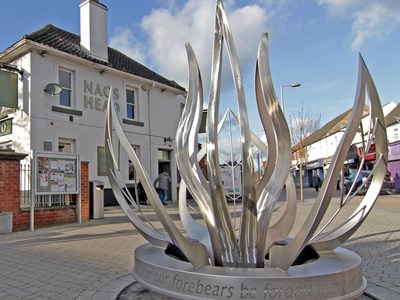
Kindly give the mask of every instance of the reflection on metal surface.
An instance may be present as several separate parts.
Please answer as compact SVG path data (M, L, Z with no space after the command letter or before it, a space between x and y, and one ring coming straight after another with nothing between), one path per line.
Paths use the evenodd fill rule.
M185 257L196 267L200 267L208 264L208 256L206 248L201 244L195 242L191 242L181 233L168 214L161 203L148 175L145 170L141 165L131 145L124 134L116 113L113 100L110 94L106 116L105 137L105 147L107 171L111 186L119 204L135 226L138 231L150 242L157 246L168 246L164 243L169 241L179 248ZM160 238L161 234L156 230L148 227L146 223L142 222L132 211L126 201L123 193L121 187L126 188L123 183L118 183L118 180L121 176L117 165L117 161L114 156L112 136L111 129L114 126L119 141L131 160L139 179L142 183L147 196L157 216L169 235L169 238Z
M307 244L311 244L316 250L330 250L339 246L349 238L362 223L365 219L377 198L383 181L387 166L388 150L386 130L381 106L375 86L368 70L361 56L359 62L359 77L355 102L349 123L336 152L332 159L331 165L326 175L319 194L309 215L305 223L300 231L296 236L288 245L282 246L277 245L272 247L270 252L271 266L287 270L292 264ZM371 184L362 202L355 212L349 217L347 222L328 232L321 232L315 233L321 221L325 214L331 200L332 196L349 148L359 128L361 122L365 100L367 90L370 102L370 114L371 122L368 135L368 140L365 153L367 153L371 143L375 140L376 154L377 159L374 169L371 173L374 174ZM363 159L358 170L359 173L363 167L364 163ZM346 198L343 203L349 202ZM353 186L348 196L352 193Z
M179 193L179 212L188 237L184 236L178 229L159 200L149 177L136 156L123 132L111 98L107 109L105 132L105 147L108 175L112 189L121 206L139 232L156 248L174 248L175 258L167 258L167 265L156 265L161 257L155 257L153 266L150 252L160 256L159 250L138 251L135 256L135 266L142 265L145 270L134 269L136 279L150 287L178 297L207 298L204 294L188 294L177 286L168 287L166 278L163 287L154 287L152 280L159 280L161 272L177 272L166 277L181 276L181 271L194 281L199 276L197 283L202 286L200 273L209 271L213 277L222 281L234 278L236 284L247 284L258 275L274 282L293 279L295 284L301 285L310 280L308 272L313 269L312 279L323 285L343 276L351 276L357 278L343 295L343 299L351 298L360 294L365 286L361 271L359 259L351 259L353 273L348 274L345 266L334 275L329 274L330 264L325 264L331 257L333 265L346 265L335 252L350 237L366 218L376 199L385 174L388 155L386 132L382 110L376 89L364 61L360 56L357 92L350 122L337 149L317 198L305 222L294 237L289 238L296 216L296 197L294 181L289 171L291 160L290 134L287 123L274 90L269 65L267 33L262 35L259 47L255 71L255 85L257 106L267 141L266 145L250 130L240 68L229 24L221 1L217 0L213 59L207 118L206 143L199 149L199 129L202 117L203 103L203 87L200 72L194 52L190 45L186 44L189 67L189 84L187 100L176 134L176 162L182 178ZM240 131L242 190L240 225L236 231L227 202L220 171L219 153L220 147L218 137L225 118L219 119L221 65L224 40L229 55L237 99L238 115L232 113ZM366 154L371 144L375 143L377 159L369 189L360 205L344 224L328 230L339 212L351 199L350 194L340 202L340 206L324 227L321 222L328 208L348 151L361 123L367 91L371 108L371 121L366 141L363 142ZM129 198L114 157L112 128L132 162L152 207L168 234L163 234L137 216L132 208L136 204L128 205L125 199ZM268 159L267 168L258 182L255 178L253 160L253 147ZM197 223L189 212L186 197L186 188L190 191L203 220ZM286 208L279 218L273 218L278 198L286 188ZM295 299L320 299L329 297L316 292ZM301 254L308 251L315 253L314 261L308 262L300 259ZM204 175L199 163L205 157L209 177ZM265 286L264 293L250 298L259 299L270 299ZM244 271L243 281L237 280Z

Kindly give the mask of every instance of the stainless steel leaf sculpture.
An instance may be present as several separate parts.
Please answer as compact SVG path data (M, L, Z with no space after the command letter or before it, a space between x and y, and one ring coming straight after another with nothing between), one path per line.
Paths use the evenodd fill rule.
M187 100L176 134L176 162L182 178L179 194L179 208L181 219L188 236L184 236L178 229L159 200L149 177L139 161L124 134L111 98L107 109L105 131L105 144L107 168L111 186L119 203L135 227L151 243L138 248L135 253L134 276L141 282L152 289L181 298L201 299L205 298L220 299L235 298L247 299L242 294L250 295L249 285L253 286L250 299L290 298L297 299L315 299L340 297L349 299L362 293L366 283L362 276L361 261L357 255L340 247L360 226L370 211L378 195L386 169L388 150L384 119L378 95L372 79L360 54L359 76L354 106L349 124L338 147L317 198L305 222L293 237L289 237L296 217L296 196L293 178L289 171L291 161L290 132L274 90L269 64L267 34L262 35L259 47L255 71L255 87L258 110L267 139L266 145L250 130L242 79L239 64L231 31L221 0L217 0L211 80L208 104L206 143L198 150L198 138L204 101L202 80L195 54L190 44L186 44L189 67L189 82ZM240 225L238 230L234 228L221 177L218 136L225 118L219 119L222 53L224 42L227 48L237 99L238 115L233 114L240 131L242 190ZM321 224L330 203L348 151L362 121L366 92L369 96L371 117L364 154L374 142L377 158L370 187L359 207L344 223L330 230L325 230L333 222L340 211L353 197L349 195L342 200L339 207L327 224ZM166 231L167 236L137 216L135 210L141 211L134 202L129 206L125 200L130 198L122 179L114 156L113 143L113 127L120 142L134 165L138 178L142 182L151 205ZM255 181L252 153L253 145L268 158L268 166L259 182ZM186 189L191 192L203 221L196 222L187 208ZM286 187L286 208L280 218L272 222L276 204L284 187ZM312 262L299 259L302 253L309 251L320 251ZM205 157L209 176L205 177L198 162ZM303 286L316 285L311 291ZM345 283L342 278L352 278ZM363 160L358 171L363 168Z
M158 246L163 246L163 242L170 240L173 244L178 247L190 262L196 267L200 267L208 264L208 256L206 248L201 244L195 242L191 242L185 237L184 237L165 210L162 204L158 201L158 197L149 177L139 161L129 142L124 134L119 121L113 123L113 119L117 120L117 114L110 95L106 117L105 136L105 147L107 171L111 186L119 204L123 209L137 229L148 241L153 243ZM165 228L169 235L169 239L160 240L156 238L158 232L154 230L144 230L149 228L144 226L144 223L137 218L126 203L125 199L122 195L116 179L115 174L119 172L116 161L113 155L111 127L113 124L120 142L122 146L128 154L134 166L140 180L151 204L157 216Z

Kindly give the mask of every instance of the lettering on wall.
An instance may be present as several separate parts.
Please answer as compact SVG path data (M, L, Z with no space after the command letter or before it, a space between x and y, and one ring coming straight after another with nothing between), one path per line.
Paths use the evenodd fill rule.
M84 108L87 109L100 111L104 112L106 110L111 88L110 86L102 86L98 83L92 83L94 82L84 80ZM114 100L119 101L120 97L118 88L113 88L112 92L112 96ZM120 111L120 107L119 102L115 102L118 113Z
M12 118L8 118L10 119L1 120L0 123L0 136L4 136L7 135L12 134Z

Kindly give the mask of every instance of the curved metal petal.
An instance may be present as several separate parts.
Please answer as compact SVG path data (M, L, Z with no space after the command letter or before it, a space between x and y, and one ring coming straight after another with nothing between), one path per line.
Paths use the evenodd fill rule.
M331 166L322 185L321 190L302 228L291 242L284 246L275 245L270 248L270 266L286 270L290 267L296 258L308 243L319 225L328 207L332 197L334 189L336 188L336 182L349 149L358 128L355 126L348 126L346 129L335 154L332 159ZM360 63L357 90L355 102L349 124L360 124L364 108L365 94L365 76Z
M293 227L295 221L297 209L297 202L295 186L294 180L292 175L289 171L288 177L286 181L286 207L280 218L273 224L269 226L265 246L265 254L269 252L270 247L277 241L283 240L287 238L289 234Z
M274 91L269 67L268 48L268 36L265 32L261 38L258 54L255 79L256 91L256 98L261 120L267 135L269 144L269 148L275 147L275 151L269 152L276 154L272 157L277 159L271 168L273 173L265 187L262 191L258 202L257 209L258 213L257 220L257 264L260 268L264 266L265 248L267 235L273 211L277 200L288 177L290 164L291 160L290 155L290 132L282 111ZM288 217L294 218L296 216L289 213ZM294 219L287 221L293 225ZM293 186L289 185L290 189Z
M210 191L198 162L198 141L197 137L201 120L203 103L202 84L201 78L196 58L192 48L188 42L186 47L189 65L189 86L187 100L178 126L176 138L177 146L176 160L178 168L181 173L182 179L185 183L185 191L187 186L199 207L207 226L209 229L209 234L204 232L201 227L197 226L190 228L194 223L187 224L186 219L189 216L182 211L181 216L186 220L182 221L190 227L187 228L192 237L198 239L206 246L211 257L217 259L217 264L221 264L221 255L217 230L214 217L211 206ZM187 206L183 205L182 210Z
M223 36L226 40L226 45L235 86L239 116L239 123L241 139L242 161L242 217L239 238L239 244L242 263L246 266L251 266L256 264L256 255L255 251L256 247L257 202L254 178L253 160L250 139L250 134L248 117L241 73L236 51L228 21L221 1L217 1L217 17L221 27Z
M388 151L387 135L384 122L384 117L378 94L371 76L360 54L360 67L363 74L371 105L370 116L372 121L373 127L369 135L368 145L374 141L377 160L370 176L373 176L367 192L363 200L355 211L344 224L325 234L321 234L313 239L311 245L318 250L328 250L336 248L346 241L359 227L363 222L372 208L379 194L385 175L387 167Z
M118 202L121 207L132 223L135 227L141 234L144 237L151 243L156 246L163 247L167 247L171 240L167 237L163 235L159 232L150 227L139 218L131 209L127 203L118 183L115 174L116 170L115 169L116 162L113 153L112 143L111 128L112 121L109 108L106 112L105 133L105 154L106 160L107 172L111 187ZM108 106L112 105L109 102Z
M296 215L297 207L297 203L295 186L293 177L288 171L288 177L286 181L286 194L287 204L285 210L282 214L280 218L273 224L269 226L268 231L265 247L265 254L273 244L276 241L285 239L288 235L293 227ZM276 159L276 149L275 151L269 151L271 144L266 145L259 139L257 135L250 131L251 135L251 140L254 145L268 158L268 166L267 170L272 168L271 174L275 171L274 164L270 161L274 158ZM237 123L240 121L237 116L233 111L232 113L234 118ZM265 175L262 179L270 179L271 175ZM264 116L260 119L264 120L270 116ZM257 187L257 191L260 186L261 181ZM273 158L270 158L269 155L271 155ZM274 152L273 156L270 154ZM276 146L276 143L272 144ZM275 141L275 138L272 140ZM274 131L273 134L275 136ZM267 181L265 184L269 182Z
M158 218L168 233L172 241L182 252L192 264L196 268L209 264L207 250L204 245L197 243L190 243L182 234L172 220L161 203L158 199L156 191L150 182L150 178L145 170L141 165L135 153L132 149L129 142L124 134L114 107L113 99L109 96L108 113L109 124L108 131L110 133L111 124L113 124L120 143L127 153L136 171L145 191L149 201L153 208ZM115 184L112 190L118 194L118 190L114 190Z
M214 225L213 216L211 212L211 207L210 192L206 181L199 165L197 157L198 150L198 141L197 137L202 115L203 100L201 76L199 70L196 58L192 48L188 42L186 47L189 65L189 86L186 103L179 123L176 136L177 150L176 157L178 169L180 170L183 179L187 184L188 188L195 197L206 220ZM193 173L196 174L193 178Z
M211 200L216 223L216 226L220 244L222 265L225 266L238 266L240 259L239 249L237 245L236 238L225 197L219 166L219 161L218 138L217 127L219 111L219 102L221 67L222 55L222 41L221 16L220 9L221 3L217 0L217 13L215 25L214 48L211 77L210 94L208 108L206 141L208 174Z

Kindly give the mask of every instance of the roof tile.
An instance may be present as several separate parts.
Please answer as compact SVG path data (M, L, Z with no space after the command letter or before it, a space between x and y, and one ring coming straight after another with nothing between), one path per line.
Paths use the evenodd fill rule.
M115 49L108 47L108 63L93 57L82 48L80 44L80 38L79 36L49 24L30 34L24 35L24 39L30 40L70 54L88 60L134 75L153 81L155 81L180 90L185 91L185 89L174 81L169 80L146 67L126 55Z

